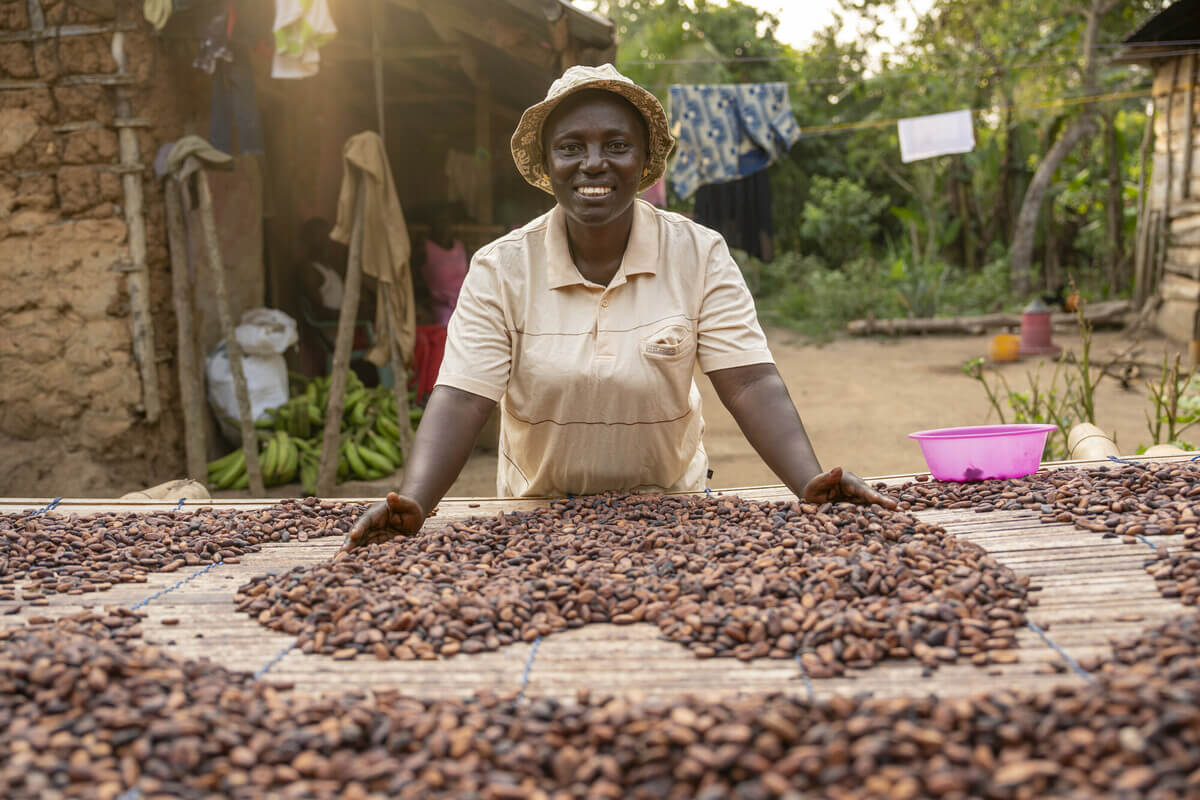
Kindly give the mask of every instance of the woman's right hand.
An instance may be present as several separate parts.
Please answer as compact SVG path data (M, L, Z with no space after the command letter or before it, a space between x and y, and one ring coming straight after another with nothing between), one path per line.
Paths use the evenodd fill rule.
M425 519L425 512L415 500L391 491L384 501L372 505L356 522L346 537L340 553L345 553L361 546L384 542L399 536L410 536L420 531Z

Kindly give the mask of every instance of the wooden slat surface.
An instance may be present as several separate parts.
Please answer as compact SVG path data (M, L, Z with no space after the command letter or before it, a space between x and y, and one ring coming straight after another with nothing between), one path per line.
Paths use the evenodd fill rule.
M975 513L969 510L919 512L918 516L976 543L1038 587L1028 616L1075 659L1108 654L1110 637L1126 636L1186 611L1182 604L1160 597L1143 564L1154 552L1144 544L1129 545L1063 524L1041 525L1035 512ZM789 660L697 659L681 646L660 638L656 625L593 625L544 638L529 666L528 695L569 696L584 688L603 693L634 691L650 696L779 691L805 696L809 690L797 663ZM270 631L233 609L233 591L255 575L328 560L342 543L336 538L267 545L234 564L222 564L146 604L145 639L187 658L206 657L233 669L258 671L292 644L292 637ZM379 661L368 656L344 662L291 650L269 670L269 679L293 683L297 692L316 693L354 688L395 688L422 696L466 695L479 690L515 691L521 686L532 646L518 643L496 652L425 662ZM1041 688L1084 681L1074 672L1054 673L1047 666L1061 659L1036 633L1026 628L1018 633L1018 663L977 669L968 663L947 665L925 676L919 663L888 661L837 679L812 680L815 696L872 694L878 696L972 693L1003 688ZM18 601L0 603L0 612L19 610L0 624L14 624L33 615L56 616L88 605L131 605L200 571L191 567L171 574L151 574L145 583L116 586L110 591L79 596L50 595L44 607ZM463 498L443 501L431 525L450 519L537 506L540 501ZM57 509L66 513L174 507L173 503L70 501ZM724 491L757 500L793 499L783 486ZM0 501L0 512L43 506L44 501ZM213 503L219 507L266 507L270 502L241 501ZM163 619L179 619L178 625L162 625ZM901 482L911 476L893 476L889 482Z

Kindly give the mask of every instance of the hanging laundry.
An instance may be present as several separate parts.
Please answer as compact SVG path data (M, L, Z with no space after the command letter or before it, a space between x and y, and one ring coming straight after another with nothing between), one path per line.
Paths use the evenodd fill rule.
M447 199L451 202L461 202L467 213L472 218L478 220L481 178L482 176L481 161L476 155L451 149L447 151L444 171L447 181Z
M232 45L233 61L218 61L213 76L209 118L210 122L209 141L217 149L230 154L235 154L234 141L236 128L237 150L239 154L256 154L265 152L264 137L248 51L243 45Z
M906 163L942 155L971 152L975 147L972 113L969 109L898 120L898 131L902 162Z
M275 54L272 72L273 78L305 78L316 74L319 70L319 49L333 39L338 31L329 10L327 0L276 0L276 12L274 25Z
M773 261L774 249L771 190L768 170L759 170L752 175L732 181L701 186L695 194L694 213L695 221L720 233L730 248L743 250L763 261Z
M411 244L404 215L399 202L383 141L377 133L368 131L351 137L343 149L344 173L338 203L337 225L329 236L334 240L348 245L351 235L358 179L366 182L363 213L363 236L361 252L363 274L377 280L375 330L381 332L389 330L388 319L395 320L396 326L388 339L381 336L366 358L379 367L389 364L394 349L403 363L411 363L416 325L410 260Z
M199 43L198 53L193 63L194 67L210 75L214 73L218 61L232 62L234 57L230 42L236 22L236 11L231 1L222 6L209 17L202 16L197 22L197 31Z
M690 197L700 185L726 182L750 175L768 166L784 154L799 137L801 132L790 107L787 83L670 86L671 133L677 138L676 155L670 171L671 182L680 198Z
M173 11L172 0L144 0L143 9L143 14L146 20L152 24L156 31L161 31L169 20Z

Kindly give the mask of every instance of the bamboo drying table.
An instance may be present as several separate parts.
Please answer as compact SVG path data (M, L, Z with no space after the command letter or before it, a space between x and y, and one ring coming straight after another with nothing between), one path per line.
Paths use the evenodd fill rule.
M234 590L256 575L326 561L341 546L341 538L330 537L303 542L271 543L235 562L148 575L146 583L120 584L102 593L48 596L49 605L33 606L19 600L0 602L0 613L22 606L2 624L17 624L32 616L61 616L91 606L142 604L144 640L185 658L209 658L229 668L265 674L271 681L292 683L296 692L311 694L355 688L391 688L419 696L465 695L482 690L568 697L583 687L599 693L635 692L658 697L736 692L778 692L825 697L835 694L887 696L960 695L1002 689L1039 689L1085 682L1087 673L1072 668L1056 673L1050 665L1109 654L1109 639L1129 636L1187 611L1181 603L1161 597L1143 564L1153 551L1145 544L1130 545L1064 524L1042 525L1033 511L977 513L966 510L917 512L917 516L981 546L1005 565L1032 579L1038 604L1027 611L1033 625L1018 632L1017 662L978 668L968 663L944 665L928 676L916 660L884 661L867 670L851 670L842 678L809 680L795 660L698 659L683 647L660 637L655 624L593 625L550 635L536 645L518 643L493 652L428 661L380 661L366 655L347 662L290 649L294 637L269 630L233 608ZM430 525L453 519L537 507L541 500L444 499ZM175 502L66 500L54 510L59 513L171 510ZM722 490L722 494L757 500L791 500L795 497L781 486ZM183 507L264 508L271 501L190 501ZM0 500L0 513L17 513L47 505L45 500ZM877 479L894 486L915 476L907 475ZM1171 546L1175 537L1156 537L1155 542ZM1103 462L1070 462L1072 466L1094 467ZM1145 461L1182 460L1174 455Z

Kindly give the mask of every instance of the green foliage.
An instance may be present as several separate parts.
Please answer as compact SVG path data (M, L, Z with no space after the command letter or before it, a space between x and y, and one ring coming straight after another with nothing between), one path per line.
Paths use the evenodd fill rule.
M1030 298L1007 296L1007 257L1017 214L1032 171L1082 107L1051 102L1083 94L1083 4L1073 0L934 0L906 37L886 41L891 21L908 9L908 0L841 0L842 16L800 50L778 41L776 17L739 0L591 0L592 7L616 21L619 45L617 67L666 101L670 84L784 81L792 85L791 104L805 135L770 170L778 259L763 271L789 276L779 295L759 295L775 321L826 336L848 317L961 313L1022 307ZM1064 160L1047 196L1035 243L1035 265L1047 290L1073 277L1087 297L1128 293L1146 100L1141 97L1101 102L1094 111L1114 124L1115 147L1108 146L1107 125ZM970 153L901 165L894 119L961 108L991 109L975 116L976 149ZM1111 58L1118 43L1161 7L1160 0L1126 0L1101 18L1097 92L1145 86L1146 72ZM1115 162L1121 206L1119 238L1115 241L1108 220L1110 159ZM816 136L812 127L875 121L886 122L876 127ZM672 198L677 209L686 211L691 204ZM846 40L845 30L859 30L857 38Z
M1200 422L1200 376L1194 366L1186 372L1181 367L1182 357L1177 353L1172 363L1165 354L1158 381L1147 381L1152 414L1148 410L1145 414L1152 444L1167 442L1177 445L1184 432ZM1189 446L1182 449L1194 449Z
M980 384L1001 424L1054 424L1058 430L1047 438L1042 457L1044 461L1063 460L1068 457L1068 439L1070 428L1082 420L1083 410L1078 378L1072 369L1064 369L1062 361L1057 362L1047 384L1042 384L1042 370L1044 362L1039 362L1033 371L1026 374L1028 388L1023 391L1014 391L1002 373L996 372L996 383L990 382L984 374L984 358L975 358L963 363L963 373ZM1005 404L1012 414L1006 415Z
M880 217L889 204L888 198L874 195L861 183L846 177L831 178L817 175L812 178L807 199L804 205L800 232L806 252L817 252L828 264L840 264L860 254L880 232Z
M999 261L972 275L944 264L912 267L898 259L889 264L867 257L855 258L839 268L829 267L819 256L782 253L774 261L765 263L737 249L733 253L756 299L759 316L766 323L795 329L818 341L825 341L844 330L849 321L873 316L877 318L930 315L934 313L959 314L990 311L1007 284L1006 263Z

